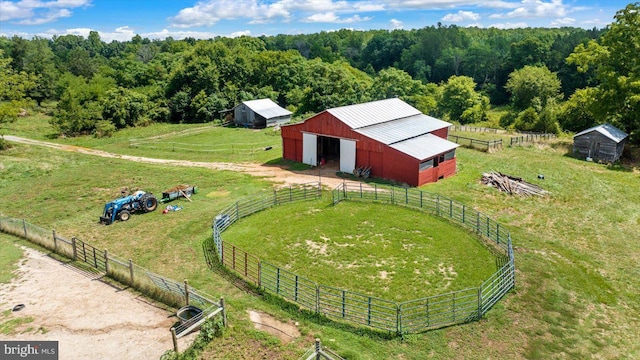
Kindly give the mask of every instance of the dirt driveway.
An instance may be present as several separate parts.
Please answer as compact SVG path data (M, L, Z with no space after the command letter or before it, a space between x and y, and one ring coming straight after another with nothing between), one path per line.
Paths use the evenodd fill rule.
M263 177L276 183L280 183L284 185L293 185L318 181L320 174L322 175L321 181L323 185L334 188L344 181L336 175L337 168L329 166L324 168L321 172L317 168L305 171L291 171L278 166L246 163L201 162L188 161L182 160L162 159L116 154L94 149L65 145L13 136L5 135L4 138L8 141L48 147L66 151L71 151L89 155L120 159L144 163L170 165L168 166L191 167L198 167L219 170L237 171L259 177Z
M30 248L24 248L24 256L13 280L8 284L0 284L0 323L14 322L20 324L14 327L10 334L0 334L0 340L50 340L59 342L59 360L109 359L158 359L164 352L173 348L169 329L176 321L175 313L151 304L148 300L124 289L110 285L100 280L100 275L82 271ZM15 305L24 304L23 310L12 311Z

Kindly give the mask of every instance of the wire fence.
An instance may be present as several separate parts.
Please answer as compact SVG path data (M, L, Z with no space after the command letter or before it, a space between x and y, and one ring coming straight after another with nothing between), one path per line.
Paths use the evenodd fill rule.
M23 238L76 262L83 264L99 271L123 284L128 285L146 295L167 305L178 308L184 305L194 304L202 309L206 309L204 316L212 316L220 313L225 318L224 300L214 301L211 296L189 286L186 280L182 283L170 279L154 273L143 267L137 265L130 259L126 260L110 253L106 250L101 250L75 237L69 239L62 237L55 231L45 229L22 220L4 216L0 216L0 231Z
M213 237L205 243L206 252L216 255L222 264L244 280L299 306L324 316L353 324L399 334L420 332L445 326L478 320L501 298L515 286L515 266L510 234L508 230L487 216L451 199L416 189L372 185L364 186L360 183L344 182L332 191L333 205L345 200L360 201L373 201L417 208L451 220L477 233L480 239L486 242L497 258L497 272L479 286L439 295L399 303L330 286L323 285L267 262L263 261L245 251L223 241L221 233L240 218L276 205L296 201L312 200L320 197L320 184L308 184L275 191L268 201L263 197L245 200L235 203L216 216L212 223ZM233 260L229 260L230 253Z

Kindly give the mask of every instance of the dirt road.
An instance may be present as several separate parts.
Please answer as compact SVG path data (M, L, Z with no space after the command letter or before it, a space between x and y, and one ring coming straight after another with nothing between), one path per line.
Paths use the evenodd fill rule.
M306 171L291 171L275 165L269 165L245 163L201 162L143 157L110 153L104 151L75 146L65 145L49 142L29 139L15 136L5 135L4 137L7 141L40 146L44 146L60 150L76 152L89 155L127 160L136 162L154 164L160 164L172 166L189 167L198 167L216 170L224 170L241 172L257 177L261 177L280 184L287 185L291 185L318 181L320 173L318 169L313 169ZM322 184L332 188L343 182L343 179L336 176L337 169L325 169L321 172L322 176Z

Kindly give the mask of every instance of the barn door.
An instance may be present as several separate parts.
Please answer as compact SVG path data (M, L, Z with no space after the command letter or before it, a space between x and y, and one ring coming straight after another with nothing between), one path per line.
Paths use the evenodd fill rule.
M303 156L302 163L307 164L314 166L318 165L317 164L317 135L313 134L303 133Z
M340 139L340 171L347 173L352 173L355 167L356 161L356 142L352 140Z

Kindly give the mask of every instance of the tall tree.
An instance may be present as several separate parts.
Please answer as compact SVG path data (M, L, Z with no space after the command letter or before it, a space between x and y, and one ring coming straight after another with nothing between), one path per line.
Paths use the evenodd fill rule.
M476 106L480 106L478 110L482 111L489 101L483 98L482 95L475 90L476 84L471 77L463 76L452 76L442 87L441 98L438 106L442 114L453 120L465 122L461 117L465 111ZM464 118L468 120L472 118L470 114Z
M640 3L636 2L628 5L616 13L615 20L609 27L608 31L601 37L599 42L592 40L587 45L581 44L576 47L573 54L568 57L569 62L577 65L579 70L586 71L593 67L600 82L596 99L599 119L603 122L611 122L619 126L628 133L633 135L634 141L639 141L638 133L640 129L640 55Z
M544 107L549 99L558 97L561 86L561 84L556 74L552 72L544 66L531 66L527 65L521 69L513 71L510 75L505 87L512 95L512 102L516 109L523 110L535 105Z

